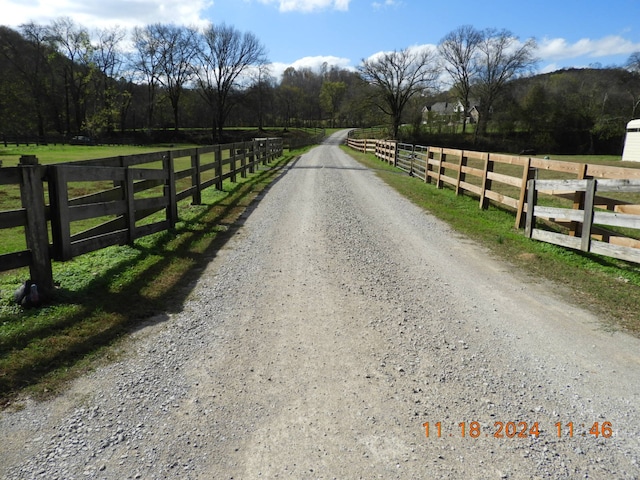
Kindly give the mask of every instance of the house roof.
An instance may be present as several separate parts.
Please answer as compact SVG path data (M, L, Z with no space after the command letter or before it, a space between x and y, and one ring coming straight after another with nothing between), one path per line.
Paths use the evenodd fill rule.
M440 114L451 114L455 113L455 108L457 104L453 104L448 102L437 102L432 105L427 107L429 111Z
M640 128L640 119L636 119L629 121L627 124L627 129L636 129Z

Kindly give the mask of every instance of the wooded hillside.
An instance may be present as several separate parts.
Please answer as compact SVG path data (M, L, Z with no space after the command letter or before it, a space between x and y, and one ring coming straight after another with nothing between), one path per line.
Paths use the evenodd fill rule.
M325 64L320 70L287 68L279 79L271 75L265 49L253 35L222 24L201 31L172 25L151 25L128 32L115 28L92 32L64 17L48 25L26 24L16 30L0 25L0 136L40 137L86 135L99 141L113 139L140 142L158 140L158 131L173 141L222 142L223 126L248 127L365 127L377 125L393 125L388 134L410 143L507 152L534 150L543 153L622 154L626 122L640 115L640 61L632 62L626 67L559 70L552 73L534 75L528 72L533 59L524 62L521 70L489 95L483 93L481 76L467 86L468 101L476 96L477 125L466 125L462 113L424 116L425 107L438 101L461 102L460 91L454 79L414 86L409 103L398 110L392 123L382 101L388 96L373 82L378 64L367 78L363 69L344 69ZM418 57L408 50L393 53L408 56L407 72L420 57L435 79L439 66L438 55ZM481 34L491 41L512 41L512 33L505 31L476 32L471 26L453 31ZM412 127L397 130L401 122ZM391 84L389 94L399 86Z

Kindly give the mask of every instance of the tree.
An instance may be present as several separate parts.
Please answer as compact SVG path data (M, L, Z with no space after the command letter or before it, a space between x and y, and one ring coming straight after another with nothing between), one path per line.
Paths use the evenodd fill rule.
M223 25L211 25L203 31L198 54L200 68L196 71L197 81L204 99L206 100L213 112L213 130L217 132L218 140L222 138L223 129L227 118L234 104L232 97L232 90L243 87L243 82L249 79L249 70L267 63L265 48L254 34L248 32L243 33L231 26Z
M409 100L415 95L424 91L434 84L440 70L433 50L426 49L407 49L383 53L363 61L358 70L365 81L374 87L376 94L372 99L373 103L383 112L391 118L393 137L397 139L403 111Z
M173 25L156 25L156 31L160 41L160 70L159 81L166 90L171 105L174 118L174 125L175 131L179 130L179 103L185 84L191 79L194 72L193 61L197 55L198 47L196 30L191 28Z
M297 113L296 107L298 107L302 104L303 92L301 88L296 86L292 86L287 84L281 84L277 92L278 94L278 98L282 113L282 121L285 128L289 128L291 125L291 119L295 117Z
M453 85L453 89L461 103L464 109L463 120L463 134L466 130L467 118L470 107L470 99L473 81L477 75L478 71L477 55L478 51L478 47L482 39L482 34L471 26L467 25L459 27L445 36L441 41L438 47L438 51L444 62L444 68L451 78Z
M154 105L159 86L163 87L169 99L173 116L174 130L179 131L179 104L185 86L190 80L194 72L193 62L198 52L197 32L191 28L182 26L163 24L154 24L134 31L134 41L137 52L137 68L145 76L148 83L149 99L149 121L151 125Z
M521 109L522 123L526 126L529 136L543 132L547 129L547 117L550 111L549 102L547 96L547 91L542 83L536 83L529 90L521 95Z
M281 88L293 89L297 92L297 96L295 108L296 112L295 117L297 121L306 124L311 121L320 121L322 117L322 110L320 98L323 80L322 67L319 73L308 67L297 69L290 67L283 72L281 84ZM323 66L325 71L327 66Z
M63 72L65 88L65 107L67 132L82 130L85 126L89 93L88 89L92 76L94 67L92 63L93 49L87 29L77 25L69 18L61 18L53 22L50 28L51 39L61 55L65 56L67 60L63 64ZM73 119L70 111L73 106Z
M331 121L331 127L335 127L335 117L346 91L346 84L341 81L335 82L327 80L323 82L321 89L320 98L321 105L325 110L329 112Z
M125 37L125 31L117 27L109 29L104 29L97 32L97 40L93 48L93 63L98 73L94 78L94 101L95 105L93 113L87 121L93 134L103 129L111 133L117 120L123 99L122 92L118 90L117 80L122 74L125 62L125 57L120 46Z
M640 50L631 54L626 63L626 68L636 76L640 75ZM631 118L634 119L636 118L636 112L640 104L640 94L636 91L630 91L629 94L631 98L633 107L632 109Z
M30 23L20 26L20 34L7 27L0 27L0 54L9 63L1 68L4 74L2 82L14 84L3 89L3 106L7 105L9 98L15 95L19 97L29 98L29 104L21 108L15 108L16 112L21 111L21 117L33 111L38 135L44 138L46 131L46 108L48 100L52 98L51 71L51 65L50 58L54 52L49 42L49 32L47 27ZM33 118L23 118L19 120L15 118L9 122L14 128L26 121L33 122ZM3 120L7 120L12 113L10 107L2 115Z
M266 63L258 66L253 78L253 82L252 89L255 91L257 99L256 106L258 121L258 127L261 132L264 128L265 106L265 101L268 96L267 92L271 92L273 87L275 80L271 75L270 67Z
M478 134L485 134L486 132L489 115L495 100L508 82L522 74L529 72L538 61L533 55L536 46L535 39L529 39L522 43L507 30L487 29L481 32L481 38L477 45L477 72L474 87L480 101L480 116L476 132Z
M133 40L134 46L133 61L134 69L141 75L140 81L145 83L147 91L147 98L146 115L149 129L153 127L153 123L157 93L160 82L159 78L161 70L161 51L162 47L159 43L159 37L155 34L153 25L144 27L135 27L133 33Z
M636 73L640 73L640 51L638 51L631 54L627 61L626 66L629 70Z

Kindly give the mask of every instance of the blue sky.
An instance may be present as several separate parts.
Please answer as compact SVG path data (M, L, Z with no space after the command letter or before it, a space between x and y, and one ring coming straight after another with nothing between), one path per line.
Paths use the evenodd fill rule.
M201 26L207 22L231 24L240 30L253 32L266 47L276 76L288 66L316 68L325 61L344 68L357 66L362 60L379 52L421 45L436 45L442 37L459 26L469 24L479 29L490 28L507 29L522 40L534 37L538 43L538 72L547 72L566 67L584 67L594 64L605 66L621 66L634 51L640 51L640 0L536 0L528 2L515 2L511 0L454 0L115 0L0 0L1 24L14 27L29 21L45 24L60 16L68 16L90 29L117 25L128 27L158 22Z

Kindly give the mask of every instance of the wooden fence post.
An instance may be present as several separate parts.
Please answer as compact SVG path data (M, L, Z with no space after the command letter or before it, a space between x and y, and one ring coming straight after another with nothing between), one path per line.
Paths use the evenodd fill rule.
M125 222L127 229L127 242L131 246L136 238L135 198L134 182L132 170L128 168L124 168L125 180L123 183L123 188L124 198L126 202L126 207Z
M439 189L443 188L443 183L441 179L441 177L445 172L443 165L446 159L446 155L443 148L440 148L440 152L439 159L437 176L436 181L436 185Z
M163 167L167 177L165 185L165 197L167 198L168 204L166 211L166 216L169 224L169 228L174 228L178 220L178 214L176 192L176 181L175 177L173 152L168 150L166 154L163 158Z
M535 215L534 217L535 204L537 203L537 199L536 180L531 178L527 183L527 210L525 228L525 233L528 238L532 238L533 231L535 228Z
M231 176L230 178L231 182L236 183L237 180L236 175L237 174L236 167L236 144L232 143L230 147L230 162Z
M195 186L194 192L192 196L192 205L201 205L202 202L201 197L201 159L199 147L195 149L195 154L191 156L192 177L191 181L194 188Z
M240 163L241 167L240 168L241 178L245 178L247 177L246 158L246 151L244 142L243 142L239 145L241 145L241 149L240 150L242 155L240 159Z
M20 187L22 205L26 212L27 221L25 227L27 247L31 252L30 271L31 280L37 284L45 298L49 297L53 294L54 288L50 254L49 249L49 242L45 204L43 180L46 167L39 165L37 157L29 155L20 157L21 189Z
M414 176L414 171L415 151L415 145L412 145L411 155L410 164L410 172L409 174L410 176Z
M216 185L216 189L222 191L223 189L223 179L222 158L222 154L221 147L219 144L215 146L214 157L215 155L215 169L217 180Z
M481 187L482 189L480 199L480 209L486 209L489 205L489 201L486 195L486 191L491 190L492 182L489 178L489 173L494 171L494 162L492 161L489 153L486 153L482 180Z
M526 194L528 186L528 181L535 178L537 175L537 169L531 167L531 158L528 157L525 163L523 173L521 186L515 223L515 229L523 228L525 219L524 216L524 207L526 200Z
M573 207L571 208L579 210L584 208L586 192L577 191L574 196ZM572 221L569 226L569 236L582 236L582 224L579 222ZM587 164L580 164L577 179L582 180L587 179Z
M256 144L255 140L251 142L246 142L245 144L247 147L248 156L249 164L249 173L255 173L255 144Z
M596 179L589 179L587 182L587 187L585 192L584 209L584 217L581 236L581 251L590 252L591 240L591 234L593 222L594 211L594 202L597 183Z
M264 154L265 156L265 149L264 144L265 146L265 140L258 140L257 146L258 148L258 152L257 159L258 163L264 165L266 164Z
M425 159L424 172L424 177L423 179L425 183L428 182L428 171L429 151L429 147L426 147L426 151L422 150L424 151L421 152Z
M56 260L66 261L71 259L70 225L69 204L66 169L67 165L48 165L49 179L49 192L51 219L51 226L53 241L53 255Z
M431 147L428 147L427 150L425 168L425 183L431 183L431 178L430 174L433 170L430 161L434 159L434 152Z
M392 158L393 166L397 168L398 164L398 142L394 140L394 141L391 142L392 148Z
M460 161L458 167L457 177L456 182L456 187L455 191L457 196L463 194L463 190L461 188L461 182L465 181L465 173L463 172L463 168L466 167L468 160L464 153L464 150L460 150Z

